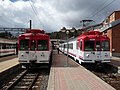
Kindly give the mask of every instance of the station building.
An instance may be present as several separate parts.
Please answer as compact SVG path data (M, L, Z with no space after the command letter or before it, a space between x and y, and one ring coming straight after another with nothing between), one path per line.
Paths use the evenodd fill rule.
M110 38L110 48L111 56L120 56L120 11L115 11L113 12L106 18L105 19L103 22L103 29L105 27L109 27L109 28L102 32L105 34Z

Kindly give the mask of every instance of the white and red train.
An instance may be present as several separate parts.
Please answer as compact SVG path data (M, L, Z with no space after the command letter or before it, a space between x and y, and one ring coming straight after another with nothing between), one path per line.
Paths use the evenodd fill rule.
M9 42L1 41L0 44L0 58L1 56L5 56L9 55L16 54L17 50L16 52L16 43L14 42Z
M48 35L44 34L44 31L42 30L34 29L30 29L32 30L27 30L26 33L19 35L18 40L18 55L19 63L23 66L28 67L32 64L36 64L35 65L43 63L49 64L51 54L52 50L51 48L50 39Z
M69 55L74 58L77 62L81 64L82 63L97 63L95 62L105 63L110 62L110 40L107 36L103 35L102 34L101 32L97 31L88 31L90 32L86 32L75 38L70 40L68 40L68 55ZM59 47L60 51L65 52L63 53L67 54L67 42L60 44Z

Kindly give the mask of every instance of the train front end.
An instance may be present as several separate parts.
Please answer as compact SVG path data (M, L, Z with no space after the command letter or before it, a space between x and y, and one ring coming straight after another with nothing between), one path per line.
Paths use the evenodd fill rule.
M51 53L50 46L50 40L48 35L42 33L38 30L30 30L30 31L26 33L19 36L18 45L18 53L19 63L24 66L27 67L32 66L30 65L34 65L36 66L42 64L42 63L49 64L50 57Z
M110 39L106 36L102 35L100 32L94 31L95 32L90 32L89 35L84 36L83 40L81 42L82 46L81 44L82 47L81 48L82 51L81 52L82 55L79 55L82 57L78 57L83 61L81 62L92 63L98 63L96 62L102 63L106 63L110 62Z

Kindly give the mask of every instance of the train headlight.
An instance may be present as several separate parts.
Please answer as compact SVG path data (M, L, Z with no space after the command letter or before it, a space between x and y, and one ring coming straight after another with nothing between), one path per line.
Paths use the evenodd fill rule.
M86 53L86 57L89 57L91 55L87 54Z

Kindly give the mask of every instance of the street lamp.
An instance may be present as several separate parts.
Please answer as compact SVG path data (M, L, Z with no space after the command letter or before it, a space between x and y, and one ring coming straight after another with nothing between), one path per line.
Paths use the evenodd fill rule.
M75 32L76 29L74 27L71 29L66 29L64 26L61 30L61 32L65 32L67 35L67 62L66 66L69 66L68 55L68 46L69 48L68 41L68 37L70 32Z

